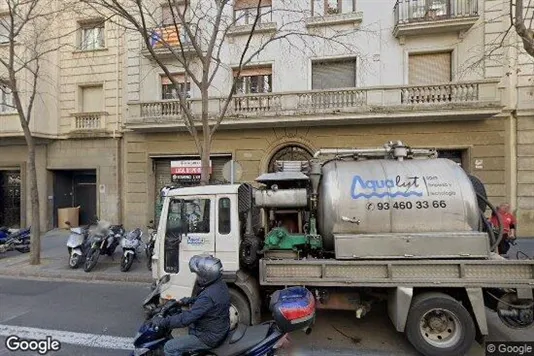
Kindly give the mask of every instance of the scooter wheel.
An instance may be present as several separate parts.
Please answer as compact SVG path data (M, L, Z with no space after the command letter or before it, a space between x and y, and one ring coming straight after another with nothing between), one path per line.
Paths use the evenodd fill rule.
M69 267L73 269L77 269L80 265L81 260L81 256L77 254L73 254L75 255L71 255L69 259Z
M133 261L133 256L132 254L128 254L124 256L123 257L121 261L121 270L122 272L126 272L131 268Z

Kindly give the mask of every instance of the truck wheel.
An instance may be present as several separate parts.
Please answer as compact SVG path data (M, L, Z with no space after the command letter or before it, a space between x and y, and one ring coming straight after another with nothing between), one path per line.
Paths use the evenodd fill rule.
M406 326L406 336L415 349L426 356L455 356L466 355L475 340L475 325L469 313L461 303L448 295L441 293L425 293L416 297L412 303L408 316Z
M232 330L239 324L251 325L251 320L252 318L251 313L251 309L247 298L243 296L240 292L232 288L229 289L230 295L230 299L231 303L230 310L230 326Z

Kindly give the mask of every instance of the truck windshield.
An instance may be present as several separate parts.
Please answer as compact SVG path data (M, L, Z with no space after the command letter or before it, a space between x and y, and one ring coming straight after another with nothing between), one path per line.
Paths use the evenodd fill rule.
M197 233L210 233L210 199L199 199L171 199L169 209L167 220L167 230L173 232L186 234L190 232Z

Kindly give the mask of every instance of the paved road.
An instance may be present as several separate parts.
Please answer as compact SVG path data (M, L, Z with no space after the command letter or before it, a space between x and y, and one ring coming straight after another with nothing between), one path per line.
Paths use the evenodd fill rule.
M150 289L142 285L82 283L0 279L0 355L31 355L31 353L12 353L5 348L5 340L8 335L17 334L40 339L50 335L62 341L62 349L50 355L104 356L127 355L131 339L143 318L140 304ZM319 312L318 321L311 335L307 336L301 333L294 334L292 338L293 349L292 356L305 355L410 355L416 354L402 335L394 331L386 315L384 308L379 306L363 319L358 321L351 312ZM534 340L533 331L504 331L490 314L492 340ZM480 345L475 345L469 355L481 356L484 354Z

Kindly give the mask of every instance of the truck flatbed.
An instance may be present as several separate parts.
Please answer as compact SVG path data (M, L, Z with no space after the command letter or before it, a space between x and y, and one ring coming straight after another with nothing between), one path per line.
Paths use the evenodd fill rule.
M534 288L534 260L507 260L498 255L493 255L490 259L470 260L449 259L445 260L348 260L340 261L332 259L261 259L260 284L267 286L279 286L300 284L309 286L336 287L344 286L349 287L431 287L520 288Z

